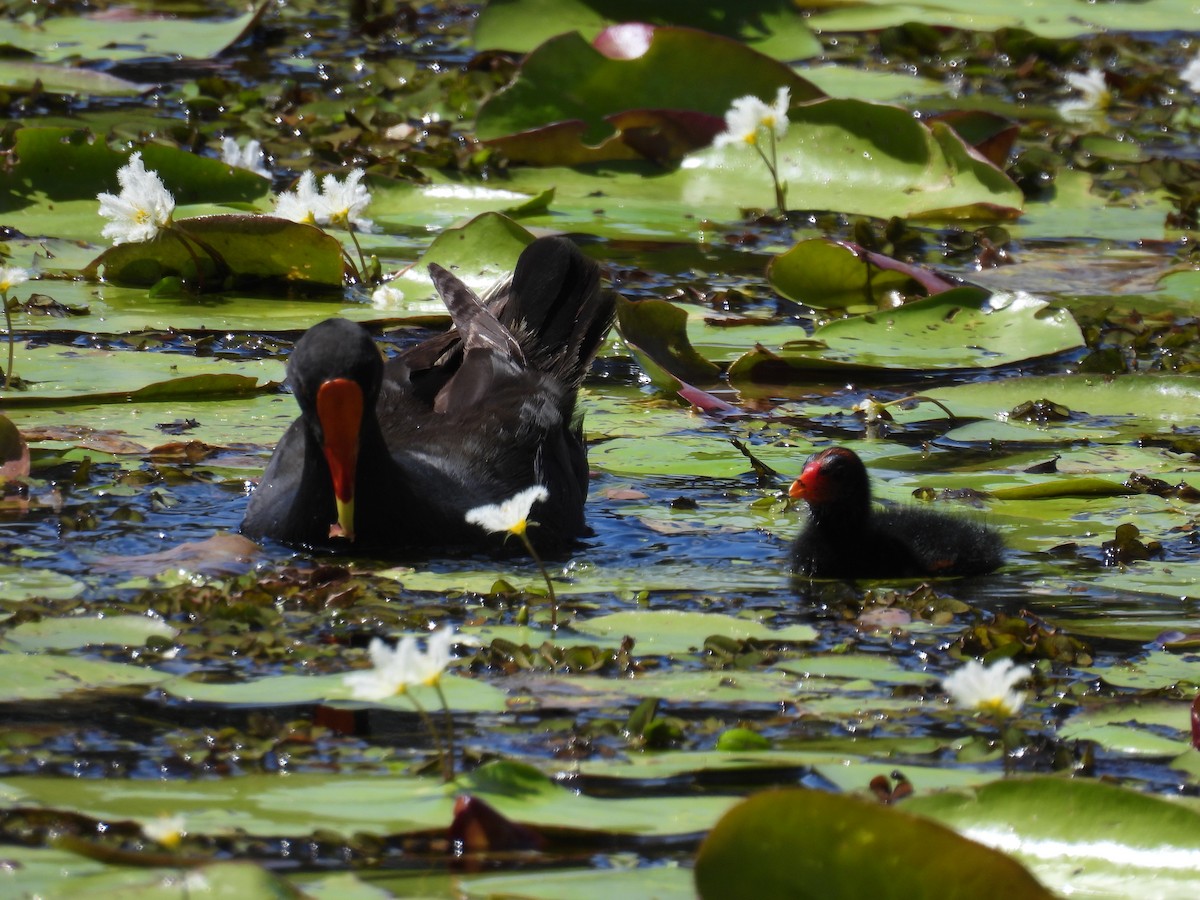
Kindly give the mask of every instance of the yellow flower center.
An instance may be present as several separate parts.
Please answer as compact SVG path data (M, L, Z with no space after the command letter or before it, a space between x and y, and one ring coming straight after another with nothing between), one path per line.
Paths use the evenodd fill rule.
M980 701L975 708L980 712L993 717L1002 718L1012 715L1012 710L1003 698L998 697Z

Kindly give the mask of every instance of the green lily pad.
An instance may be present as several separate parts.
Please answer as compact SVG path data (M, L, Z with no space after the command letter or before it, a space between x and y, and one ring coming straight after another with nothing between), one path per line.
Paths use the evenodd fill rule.
M354 702L343 675L280 675L243 682L227 683L199 682L180 677L165 680L160 687L169 694L191 702L216 703L261 706L308 704L335 701ZM468 712L502 712L507 710L507 693L487 682L447 674L442 680L443 691L450 709ZM434 688L416 685L409 691L424 708L437 708L441 703ZM402 695L372 705L411 711L413 706L408 696Z
M957 288L884 312L835 320L817 329L802 349L790 350L786 344L780 352L759 349L748 352L730 366L729 379L773 382L824 373L840 377L853 372L889 371L894 373L985 369L1058 354L1083 345L1083 337L1073 317L1064 310L1051 308L1045 302L998 297L975 288Z
M1129 896L1131 892L1177 897L1192 896L1200 886L1200 814L1175 803L1111 784L1085 779L1041 777L1011 779L988 784L964 794L950 792L909 798L902 808L936 820L985 844L1007 851L1026 864L1045 885L1060 891L1105 896Z
M891 293L901 294L912 286L912 280L906 272L879 268L870 263L844 244L818 239L801 242L771 261L767 274L772 287L784 296L814 308L841 308L865 304L876 305L877 299Z
M738 640L752 639L764 641L806 642L816 640L817 632L810 626L796 626L775 630L755 621L710 613L690 612L679 610L621 612L574 622L572 626L576 631L608 638L619 638L626 635L636 638L635 653L667 654L700 650L709 636L717 635Z
M134 96L145 93L152 89L153 85L134 83L107 73L86 69L15 60L0 60L0 86L15 92L28 92L37 89L45 93L88 96Z
M805 103L791 111L789 129L777 148L779 176L789 187L789 206L795 209L828 210L881 217L904 217L1005 219L1016 217L1023 202L1020 191L1000 170L969 149L953 130L938 121L927 126L901 107L868 103L854 99L828 99ZM707 212L731 201L743 207L772 207L772 182L759 156L743 145L702 150L685 157L678 171L665 178L680 188L685 203Z
M934 0L917 4L896 3L891 0L864 0L848 6L838 6L812 11L808 24L820 32L879 30L912 22L920 22L930 27L944 26L972 31L992 31L1004 28L1024 29L1044 37L1065 38L1092 33L1118 32L1169 32L1177 27L1181 17L1192 12L1187 0L1146 0L1131 7L1123 4L1091 5L1081 8L1071 5L1048 4L1029 7L999 0L986 0L966 6L947 0Z
M177 634L177 630L159 619L135 615L112 615L65 618L45 618L39 621L25 622L4 633L0 640L6 649L27 652L51 649L56 650L76 649L91 646L111 645L127 647L142 647L151 636L171 640Z
M29 203L39 196L55 201L88 199L94 203L98 193L119 191L116 171L127 163L132 153L114 151L86 129L54 127L22 127L14 135L14 164L0 171L0 197L7 197L5 221L31 234L36 234L23 225L19 213L12 213L11 208L23 205L13 198L20 198ZM150 143L139 148L147 170L157 172L179 206L196 203L249 202L266 194L270 186L268 180L247 170L230 166L215 158L204 157L172 146ZM97 235L104 221L96 214Z
M18 566L0 565L0 598L7 600L16 600L34 597L44 597L56 599L68 599L78 596L85 588L83 582L49 569L40 568L32 564Z
M731 797L674 798L666 805L660 797L612 799L590 797L554 783L527 766L502 761L480 768L448 785L431 779L358 777L345 773L312 775L296 773L285 776L252 774L234 778L199 781L85 780L62 778L12 777L0 782L0 807L36 805L73 810L96 817L155 819L166 809L185 817L190 832L215 834L234 828L262 836L306 835L315 830L313 822L296 813L307 804L319 804L323 814L319 827L348 835L359 832L381 835L444 827L451 819L456 796L465 791L484 799L506 817L531 826L578 828L583 823L593 831L650 836L692 834L712 824L731 804Z
M103 402L151 402L187 399L197 400L257 393L273 388L273 383L259 381L259 374L278 377L281 368L277 362L251 362L243 363L177 355L166 357L151 353L121 352L121 366L103 364L116 356L114 351L86 349L49 345L31 349L23 347L16 355L16 369L21 378L32 382L28 390L4 392L3 403L9 408Z
M578 31L589 41L607 26L623 22L685 26L736 39L764 54L788 61L810 57L820 53L821 46L793 5L783 0L745 0L732 7L715 7L686 0L492 0L482 10L476 23L473 38L476 50L499 49L525 53L557 34L569 31Z
M1007 898L1016 894L1033 899L1052 897L1029 872L1011 858L965 838L943 826L901 810L856 798L803 789L777 789L754 795L727 813L708 835L696 858L696 887L701 898L791 898L813 896L832 898L891 897L899 898Z
M1130 660L1107 667L1093 667L1080 670L1114 687L1131 688L1142 690L1160 690L1178 686L1193 692L1200 684L1200 657L1195 654L1177 654L1153 650L1140 660Z
M78 692L137 686L148 686L163 680L166 676L154 670L132 665L72 657L7 652L0 649L0 695L11 701L46 700L68 696Z
M1113 703L1075 713L1059 727L1058 734L1063 739L1093 741L1108 750L1126 756L1175 756L1185 752L1191 747L1190 739L1184 736L1190 731L1191 704L1186 702L1160 702L1156 703ZM1168 737L1165 730L1171 730L1179 734L1177 738Z
M484 212L460 226L444 230L435 238L416 263L400 276L389 283L404 290L406 297L403 308L409 311L436 311L445 313L445 306L434 290L428 272L429 263L436 263L452 271L476 292L482 293L511 273L521 252L535 238L530 232L509 217L497 212Z
M263 282L283 288L341 290L344 264L341 245L335 237L316 227L270 216L220 215L181 219L149 241L124 243L106 250L84 270L87 277L102 277L117 284L151 286L168 276L188 273L193 279L198 263L206 278L197 282L212 289Z
M43 61L54 62L75 58L105 61L149 57L182 57L192 59L208 59L237 41L255 25L269 4L261 1L255 9L240 16L224 20L203 21L190 18L149 17L136 19L122 17L55 15L34 23L7 17L6 43L38 55Z
M566 896L576 900L610 900L615 896L651 896L658 900L693 900L695 894L691 869L669 864L661 866L606 870L533 872L464 877L459 880L458 888L464 898L522 897L531 900L557 900Z

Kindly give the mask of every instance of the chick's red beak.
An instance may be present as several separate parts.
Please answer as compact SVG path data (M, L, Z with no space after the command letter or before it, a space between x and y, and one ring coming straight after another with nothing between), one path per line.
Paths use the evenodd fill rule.
M806 496L806 489L802 475L792 482L788 492L791 499L804 499Z
M820 503L827 499L829 479L823 476L819 465L811 461L804 466L801 474L792 484L789 489L789 497L793 499L802 499L810 503Z
M354 495L360 431L364 401L361 387L351 379L338 378L325 381L318 390L316 400L317 414L321 424L323 439L323 451L331 472L337 512L337 523L331 526L331 536L342 536L350 540L354 540Z

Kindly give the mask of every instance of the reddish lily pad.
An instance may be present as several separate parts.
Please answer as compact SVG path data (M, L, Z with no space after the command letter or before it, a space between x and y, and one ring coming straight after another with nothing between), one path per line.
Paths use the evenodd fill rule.
M724 128L723 116L734 99L748 94L771 99L781 85L789 88L794 102L822 97L821 91L786 66L732 40L689 29L652 28L641 56L613 58L574 33L554 37L529 54L512 83L481 106L475 126L480 138L502 149L511 160L563 164L639 158L666 159L705 145ZM597 40L612 53L611 43ZM543 144L550 137L552 150Z
M738 40L764 54L789 61L815 56L821 52L821 44L808 28L795 5L787 0L741 0L736 4L715 4L697 3L692 0L491 0L481 12L473 35L477 49L501 49L518 52L528 52L544 41L562 32L577 31L590 40L607 26L623 22L633 22L690 27Z
M30 470L29 449L19 430L6 416L0 415L0 483L7 480L26 477Z

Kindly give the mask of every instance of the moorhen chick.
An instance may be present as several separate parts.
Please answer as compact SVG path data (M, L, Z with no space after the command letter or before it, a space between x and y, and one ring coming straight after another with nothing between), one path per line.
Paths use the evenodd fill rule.
M240 526L246 535L310 547L345 546L394 554L413 548L495 547L502 540L465 521L467 510L502 501L531 486L544 485L550 496L532 509L530 538L540 552L557 552L583 534L588 475L586 448L576 407L577 390L612 322L616 296L600 287L599 268L565 238L536 239L521 253L513 276L481 298L453 274L434 263L429 271L454 323L449 331L425 340L385 363L366 329L344 319L329 319L311 328L294 347L287 373L301 413L279 442Z
M811 456L788 492L791 497L807 501L811 517L792 547L793 571L800 575L815 578L870 579L874 578L973 575L992 571L1002 564L1004 548L999 532L980 523L938 512L907 507L881 510L872 509L868 472L860 458L851 449L833 447Z

